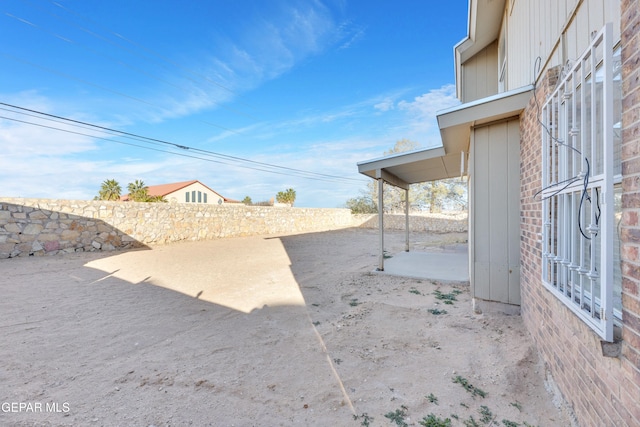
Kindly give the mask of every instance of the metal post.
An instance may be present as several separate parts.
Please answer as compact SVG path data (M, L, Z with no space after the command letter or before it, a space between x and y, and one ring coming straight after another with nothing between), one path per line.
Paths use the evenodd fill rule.
M408 186L405 190L405 252L409 252L409 226L410 228L409 219L409 190Z
M384 271L384 206L383 195L384 181L381 177L378 180L378 206L379 228L379 245L380 243L379 252L379 264L378 271Z

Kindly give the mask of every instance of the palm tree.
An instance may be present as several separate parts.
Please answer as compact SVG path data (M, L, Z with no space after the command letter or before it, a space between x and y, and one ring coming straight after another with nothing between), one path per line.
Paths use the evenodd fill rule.
M128 184L129 197L132 201L141 202L145 202L149 200L148 189L142 180L136 180L132 183Z
M294 189L290 188L289 189L277 193L276 198L276 200L280 203L287 204L291 206L293 206L294 203L296 198L296 193Z
M121 195L121 188L118 182L114 179L110 179L104 181L101 186L99 193L98 200L105 200L110 201L119 200Z

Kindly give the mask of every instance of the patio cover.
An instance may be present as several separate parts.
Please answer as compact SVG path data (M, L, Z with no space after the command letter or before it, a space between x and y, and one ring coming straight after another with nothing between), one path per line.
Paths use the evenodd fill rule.
M404 189L408 201L409 184L412 184L462 176L467 174L466 163L469 151L471 128L520 114L532 97L533 85L523 87L494 95L441 111L437 115L443 146L395 154L357 163L358 171L378 181L379 212L383 212L383 187L385 182ZM384 271L384 215L379 215L380 245L379 265L378 270ZM409 251L409 222L408 203L405 207L406 227L406 238L405 251Z
M466 143L451 144L457 147L442 147L418 150L396 154L389 156L358 163L359 172L379 181L378 189L379 213L384 211L383 197L384 181L405 190L405 200L408 200L409 185L418 183L462 176L464 172L465 156L468 149L468 138ZM380 249L378 271L384 271L384 215L379 215L379 231ZM409 207L407 202L405 206L405 251L409 252ZM453 151L447 154L447 148Z

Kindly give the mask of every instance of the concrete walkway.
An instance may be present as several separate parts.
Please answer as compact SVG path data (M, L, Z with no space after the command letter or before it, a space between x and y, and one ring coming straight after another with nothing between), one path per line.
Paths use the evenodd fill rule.
M469 278L468 258L467 245L458 245L441 252L424 252L420 251L400 252L384 260L384 271L380 273L398 276L434 280L445 281L468 282Z

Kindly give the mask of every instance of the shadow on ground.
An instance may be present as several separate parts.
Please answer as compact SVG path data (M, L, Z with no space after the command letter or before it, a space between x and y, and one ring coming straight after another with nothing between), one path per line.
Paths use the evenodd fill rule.
M253 237L167 245L144 251L75 254L59 257L24 258L0 261L0 293L0 329L3 335L0 402L58 403L60 412L0 412L0 425L213 425L312 425L316 426L361 425L363 414L376 419L376 425L389 424L383 414L406 406L416 420L434 411L466 417L476 413L479 402L450 381L455 372L466 376L491 394L484 403L502 415L540 425L565 425L548 420L555 412L548 398L518 317L492 319L471 315L468 286L373 274L377 258L377 231L349 228L339 231L275 237ZM390 233L388 240L390 252L404 248L403 233ZM436 292L456 295L455 304L446 305L435 297ZM527 399L520 414L506 399ZM438 395L442 403L438 408L425 398L430 392ZM437 308L448 313L436 316L429 311Z

